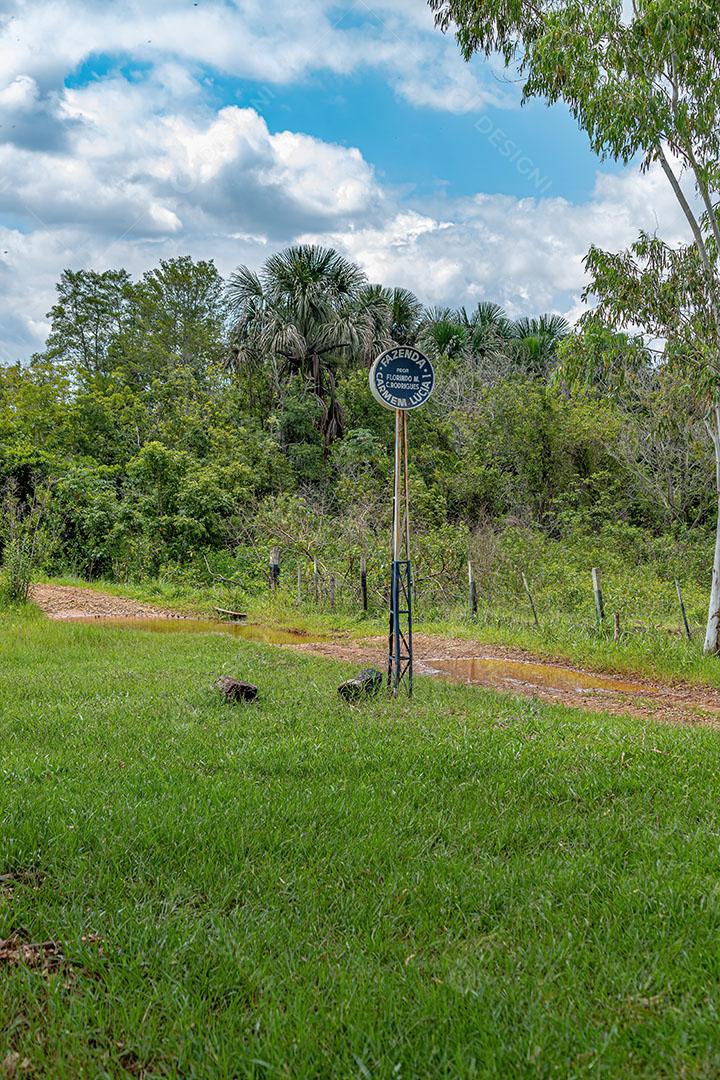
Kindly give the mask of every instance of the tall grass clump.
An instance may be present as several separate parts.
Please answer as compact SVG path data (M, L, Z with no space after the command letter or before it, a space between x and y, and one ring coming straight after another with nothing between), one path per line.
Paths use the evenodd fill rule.
M5 492L2 505L2 519L0 523L0 539L2 543L2 577L0 581L0 595L5 602L11 604L22 604L27 601L33 572L40 560L44 537L43 524L48 499L46 491L38 490L30 502L20 500L16 487L10 485Z

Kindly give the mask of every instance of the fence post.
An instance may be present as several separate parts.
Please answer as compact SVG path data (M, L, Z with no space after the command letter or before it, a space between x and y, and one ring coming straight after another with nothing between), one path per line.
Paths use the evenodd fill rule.
M360 572L362 605L363 612L367 613L368 611L367 573L367 563L366 556L363 552L361 556Z
M614 612L613 618L614 620L614 641L618 643L620 636L620 616L618 612Z
M469 559L468 562L469 599L470 612L471 617L476 617L478 609L476 585L472 563Z
M336 582L335 575L331 574L329 577L329 592L330 610L334 612L335 606L335 586Z
M600 584L600 574L598 568L592 568L592 578L594 595L596 611L598 622L601 626L604 619L604 607L601 587Z
M539 628L539 622L534 602L525 573L522 571L522 582L530 604L536 628Z
M302 600L301 591L301 587L302 565L300 561L298 561L297 570L297 604L301 605Z
M674 583L676 588L679 604L684 626L685 634L688 641L692 641L692 637L686 613L681 587L679 580L676 578Z
M270 589L273 594L276 592L280 577L280 555L278 547L272 547L270 555L270 578L269 576Z
M319 600L319 573L317 556L315 556L313 560L313 587L315 604L317 605Z

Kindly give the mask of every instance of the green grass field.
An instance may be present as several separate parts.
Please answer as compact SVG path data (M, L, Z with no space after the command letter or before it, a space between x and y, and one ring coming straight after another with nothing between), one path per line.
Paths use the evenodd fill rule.
M0 1073L73 1080L82 1077L293 1078L584 1077L717 1077L720 1073L720 733L609 718L420 679L414 704L384 699L351 710L335 697L343 666L221 636L164 635L48 623L35 613L3 613L0 634L0 874L15 874L0 883L0 937L59 942L66 961L53 973L0 961ZM261 697L254 706L226 706L210 686L224 672L259 683Z

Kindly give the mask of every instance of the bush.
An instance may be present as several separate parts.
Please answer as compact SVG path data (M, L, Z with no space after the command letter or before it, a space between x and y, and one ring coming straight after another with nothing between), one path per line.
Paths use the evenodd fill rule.
M31 503L23 503L18 499L16 489L10 486L6 491L3 507L2 534L4 579L2 583L2 594L7 603L19 604L27 601L32 574L38 563L42 546L42 527L47 501L47 492L37 491Z

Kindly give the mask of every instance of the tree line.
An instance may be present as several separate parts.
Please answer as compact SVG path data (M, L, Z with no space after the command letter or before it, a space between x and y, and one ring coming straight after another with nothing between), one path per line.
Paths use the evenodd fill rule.
M407 289L371 285L357 266L330 249L305 245L272 255L258 274L242 266L225 283L211 261L169 259L134 282L126 271L66 271L59 282L46 348L27 362L0 369L0 483L14 509L8 520L43 500L43 542L33 541L47 571L123 580L175 575L205 581L212 573L261 583L269 545L329 565L386 557L393 419L369 394L366 371L377 352L395 342L416 345L433 358L438 386L427 407L412 416L412 498L418 574L427 593L443 597L466 565L468 550L485 530L536 529L551 537L624 527L659 535L712 525L714 504L702 402L676 375L672 362L658 358L638 339L595 323L574 334L557 314L511 319L496 303L480 302L475 309L426 309Z

